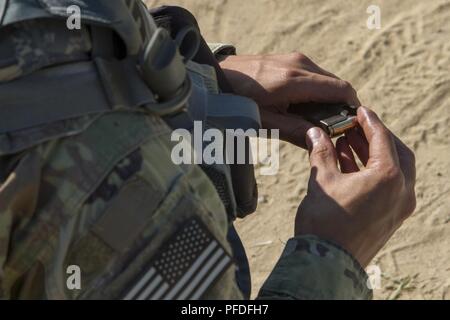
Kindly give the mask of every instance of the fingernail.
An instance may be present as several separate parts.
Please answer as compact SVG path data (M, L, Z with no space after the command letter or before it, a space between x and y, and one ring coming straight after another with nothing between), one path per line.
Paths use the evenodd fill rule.
M322 133L321 129L317 128L318 127L313 127L307 131L307 135L309 139L307 139L307 142L312 144L310 147L315 144L320 140Z
M380 119L376 113L370 109L366 107L362 107L359 109L361 109L360 111L363 116L366 120L367 121L371 123L374 121L379 121Z
M369 115L369 109L366 107L363 106L359 107L360 112L361 112L365 115L367 115L365 116Z

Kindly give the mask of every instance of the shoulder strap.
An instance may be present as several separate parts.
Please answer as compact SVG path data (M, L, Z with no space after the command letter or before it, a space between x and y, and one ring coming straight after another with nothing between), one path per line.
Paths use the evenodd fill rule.
M0 110L0 134L64 120L91 114L98 114L121 109L132 109L142 106L154 104L153 94L141 80L132 61L127 60L119 62L98 59L94 62L81 62L42 70L25 77L0 85L0 95L2 99L2 104ZM21 94L26 87L26 95Z

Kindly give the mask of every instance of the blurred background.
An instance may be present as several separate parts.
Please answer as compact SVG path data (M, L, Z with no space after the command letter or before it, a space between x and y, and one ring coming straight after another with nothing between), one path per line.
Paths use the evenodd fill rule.
M190 10L197 17L206 41L232 43L238 48L238 54L267 54L299 51L307 55L322 67L351 82L358 91L363 104L376 110L389 127L417 153L417 208L415 214L402 227L372 262L382 270L381 287L374 291L376 299L450 299L450 61L450 0L433 0L425 1L403 0L354 1L343 0L151 0L146 1L149 7L164 5L180 5ZM288 144L282 144L279 175L273 176L257 176L260 192L258 209L255 214L237 223L250 260L253 284L254 297L279 257L286 241L293 235L293 222L298 205L305 194L309 172L307 153ZM366 8L376 4L381 10L381 30L371 30L366 26L369 15Z

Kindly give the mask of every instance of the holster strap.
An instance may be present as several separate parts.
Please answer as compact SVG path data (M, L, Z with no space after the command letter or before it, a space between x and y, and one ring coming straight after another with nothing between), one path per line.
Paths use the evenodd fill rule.
M94 61L76 63L44 69L27 76L0 85L0 134L6 133L64 120L92 114L104 113L113 110L134 108L155 102L152 93L140 78L137 70L132 61L103 60L99 59Z

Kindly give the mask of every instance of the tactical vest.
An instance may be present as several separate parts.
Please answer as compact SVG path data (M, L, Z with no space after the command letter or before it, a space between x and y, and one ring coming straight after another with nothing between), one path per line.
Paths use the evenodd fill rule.
M164 29L157 28L142 2L137 0L112 1L108 0L79 0L75 2L80 8L82 24L89 26L91 33L92 54L88 61L82 60L54 67L50 61L47 65L21 65L18 70L11 70L11 81L0 82L0 95L2 99L0 110L0 156L16 154L38 144L54 139L78 134L84 130L101 115L116 111L141 108L163 117L171 127L192 129L192 120L202 120L208 126L223 129L240 129L259 128L259 116L256 105L250 100L230 95L222 95L217 87L213 68L189 62L189 57L195 50L195 44L187 56L182 57L176 44ZM66 20L72 13L66 10L74 3L69 0L0 0L0 30L33 20L44 19ZM236 200L236 190L233 186L228 165L201 166L214 184L224 204L231 223L237 215L242 217L255 209L255 196L245 200L251 204L240 208ZM28 87L26 100L20 99L20 89ZM194 30L185 30L178 40L178 44L189 34ZM247 184L253 188L254 178L252 172ZM70 80L62 87L60 79ZM44 130L48 124L52 125L50 130ZM226 109L220 107L226 105Z

